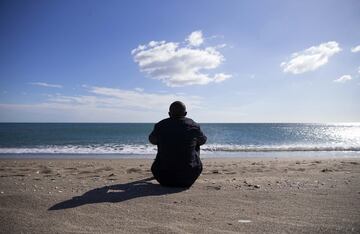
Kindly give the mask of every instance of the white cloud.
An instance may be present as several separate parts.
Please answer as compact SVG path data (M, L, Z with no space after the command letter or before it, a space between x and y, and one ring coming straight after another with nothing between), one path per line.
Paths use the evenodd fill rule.
M204 72L204 70L209 70L217 68L225 59L223 55L218 51L216 47L196 48L182 46L178 43L174 42L156 41L152 41L145 45L140 45L131 52L135 61L139 66L140 70L150 77L154 79L160 80L167 85L172 87L190 85L204 85L213 82L221 82L231 77L229 74L220 73L211 75ZM194 39L188 39L190 44L194 45L200 42L199 37L197 41ZM195 32L188 37L190 38Z
M287 73L289 72L294 74L298 74L306 72L315 70L324 65L328 62L329 58L341 51L338 43L334 41L329 42L320 44L320 45L311 47L302 51L291 54L291 60L289 61L282 62L280 66L283 68L283 72Z
M340 83L344 83L353 79L352 78L350 75L344 75L339 78L334 80L334 82Z
M351 47L351 52L355 53L360 52L360 45L357 46L352 48Z
M142 92L145 90L142 88L137 87L136 89L135 87L135 91Z
M196 47L201 45L204 41L202 33L202 31L195 31L191 33L186 40L189 44L191 46L192 46Z
M57 84L51 84L43 82L30 82L29 84L37 86L47 87L56 88L61 88L64 86Z

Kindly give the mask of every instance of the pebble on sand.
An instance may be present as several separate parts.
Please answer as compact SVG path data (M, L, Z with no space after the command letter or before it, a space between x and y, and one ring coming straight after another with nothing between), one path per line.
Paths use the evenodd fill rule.
M240 223L250 223L253 221L249 220L245 220L241 219L237 221Z
M321 172L332 172L333 170L326 168L324 169L322 169Z

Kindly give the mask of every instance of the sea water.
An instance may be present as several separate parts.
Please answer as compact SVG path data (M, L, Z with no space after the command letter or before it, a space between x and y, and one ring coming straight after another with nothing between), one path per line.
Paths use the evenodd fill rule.
M20 155L24 157L33 155L51 157L57 155L76 157L81 155L101 157L112 155L112 157L150 157L156 155L156 147L148 142L148 136L153 129L154 123L0 123L0 157L15 157ZM201 147L201 155L206 157L219 156L224 156L289 155L304 156L318 154L331 155L338 154L354 156L360 155L360 123L305 124L301 123L204 123L200 125L202 130L208 138L207 143Z

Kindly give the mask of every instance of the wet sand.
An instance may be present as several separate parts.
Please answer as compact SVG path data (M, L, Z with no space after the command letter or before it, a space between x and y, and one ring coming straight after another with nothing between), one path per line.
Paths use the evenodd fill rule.
M204 159L204 172L193 186L187 190L176 188L163 188L153 179L149 168L153 160L139 159L116 159L112 160L88 159L65 160L55 159L0 159L0 233L165 233L323 233L360 233L360 159L274 159L249 159L229 158L227 159Z

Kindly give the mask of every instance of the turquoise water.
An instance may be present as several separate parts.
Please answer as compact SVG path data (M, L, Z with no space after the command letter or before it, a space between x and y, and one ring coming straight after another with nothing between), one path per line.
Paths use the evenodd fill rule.
M123 155L154 155L157 147L148 143L148 136L154 125L149 123L0 123L0 154L12 155L41 154L47 155L62 154L67 155L88 154L104 155L108 154ZM201 149L203 155L238 153L281 152L360 152L360 123L344 124L311 124L289 123L241 123L237 124L201 124L202 131L208 136L208 142Z

